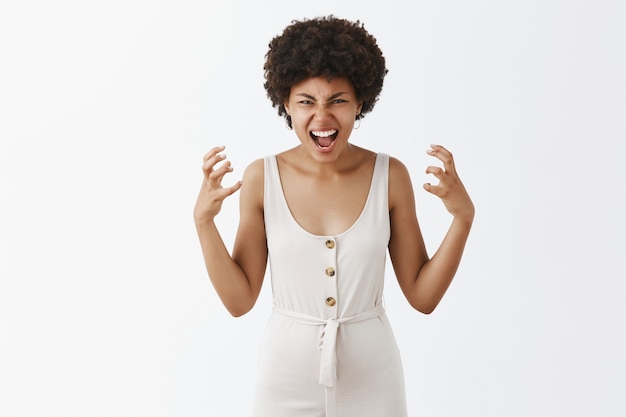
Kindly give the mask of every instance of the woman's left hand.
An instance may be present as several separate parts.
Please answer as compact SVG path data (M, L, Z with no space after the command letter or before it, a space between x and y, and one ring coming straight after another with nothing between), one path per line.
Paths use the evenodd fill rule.
M465 221L472 222L474 215L474 206L467 192L456 171L452 153L440 145L431 145L431 149L426 152L444 162L444 167L430 166L426 169L426 174L432 174L440 181L436 186L429 183L424 183L424 189L429 192L439 197L443 202L446 208L455 218Z

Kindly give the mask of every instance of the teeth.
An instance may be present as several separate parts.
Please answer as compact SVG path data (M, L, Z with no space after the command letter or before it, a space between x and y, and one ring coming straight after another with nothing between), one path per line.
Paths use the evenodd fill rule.
M328 137L333 135L338 131L336 130L330 130L328 131L314 131L310 132L315 136L320 137Z

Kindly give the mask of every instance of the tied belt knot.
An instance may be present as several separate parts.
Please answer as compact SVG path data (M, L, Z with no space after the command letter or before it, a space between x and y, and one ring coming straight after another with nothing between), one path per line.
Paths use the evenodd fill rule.
M323 326L320 338L321 359L320 366L319 383L328 388L334 387L337 377L337 360L336 349L337 335L340 325L368 320L382 316L385 311L382 303L373 308L349 317L324 319L274 307L274 311L297 322L308 325Z

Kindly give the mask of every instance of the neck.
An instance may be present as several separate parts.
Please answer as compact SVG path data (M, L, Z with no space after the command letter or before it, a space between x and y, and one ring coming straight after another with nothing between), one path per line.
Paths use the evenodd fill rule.
M315 159L301 145L293 149L295 158L294 162L298 165L300 169L318 177L331 177L352 170L361 160L364 154L363 149L349 143L336 158L324 160L324 158Z

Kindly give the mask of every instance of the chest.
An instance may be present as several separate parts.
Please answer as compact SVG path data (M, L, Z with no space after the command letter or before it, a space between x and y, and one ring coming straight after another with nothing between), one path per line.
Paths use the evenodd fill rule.
M364 209L369 195L372 179L372 172L362 171L326 179L307 176L291 175L285 175L281 181L284 195L290 211L296 222L308 232L317 235L337 235L347 230L357 221Z

